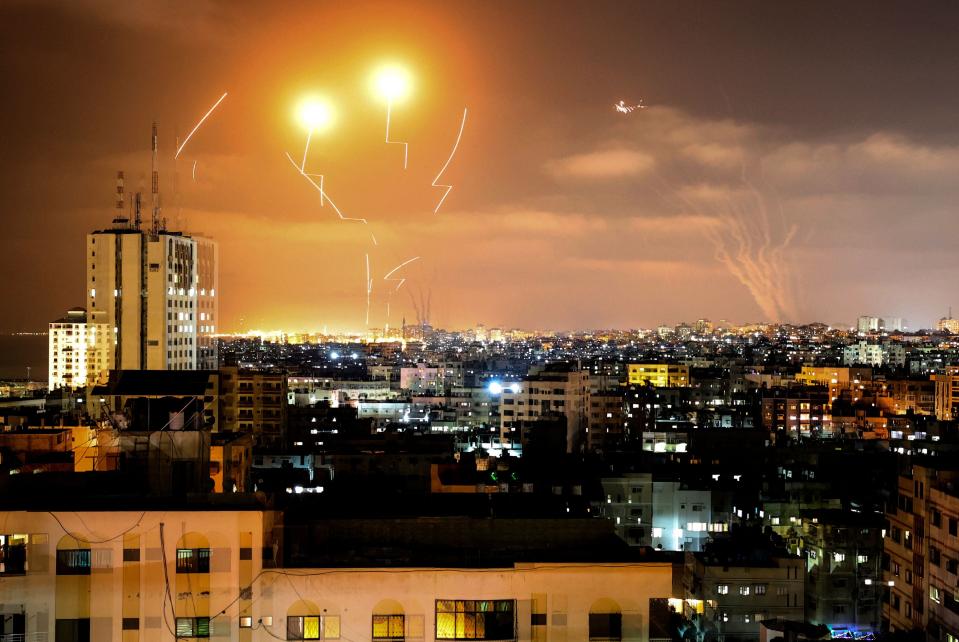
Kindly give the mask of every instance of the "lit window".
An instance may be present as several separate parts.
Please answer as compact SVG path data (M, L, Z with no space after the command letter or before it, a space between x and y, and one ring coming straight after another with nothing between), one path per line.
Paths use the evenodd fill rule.
M405 639L405 615L374 615L372 618L372 640L401 641Z
M440 640L516 640L515 613L515 600L436 600L436 638Z
M176 637L193 638L210 638L210 617L182 618L178 617L176 620Z
M196 549L177 549L176 556L176 573L210 573L210 549L206 548L198 548Z
M729 586L727 585L717 585L716 590L717 594L724 595L728 594L729 590Z

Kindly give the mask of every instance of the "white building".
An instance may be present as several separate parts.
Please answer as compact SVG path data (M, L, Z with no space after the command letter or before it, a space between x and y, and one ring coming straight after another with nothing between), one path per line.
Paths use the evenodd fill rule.
M714 492L709 489L687 489L679 481L655 480L650 473L633 473L619 477L601 479L606 501L597 506L597 514L613 521L617 534L631 546L648 546L674 551L701 551L705 542L718 533L728 532L730 513L714 514Z
M516 429L523 421L536 421L557 414L565 416L567 433L567 452L574 452L584 442L589 394L589 372L585 370L553 371L548 370L526 376L520 383L507 386L500 384L498 389L492 382L489 389L502 395L500 407L501 416L500 427L500 438L504 444L520 441Z
M865 341L859 341L858 343L843 347L843 362L844 366L865 365L876 367L884 366L904 367L906 360L906 351L903 345L896 343L872 344Z
M61 388L81 388L86 386L89 370L96 369L99 365L96 360L99 356L94 348L96 344L96 328L87 324L86 311L82 308L73 308L67 312L66 316L49 324L48 341L48 386L50 390ZM87 360L94 360L89 365Z
M88 324L97 328L99 366L93 374L102 380L109 369L143 369L176 370L214 369L218 366L214 336L217 320L217 247L214 241L162 229L142 230L138 224L120 216L114 220L111 228L88 234L86 256Z
M401 367L400 372L400 388L416 395L432 392L440 393L449 388L462 386L464 382L462 364L454 362L435 365L429 365L421 363L411 367Z
M860 316L857 321L857 329L860 334L867 334L877 332L899 332L905 330L905 322L904 318L888 317Z

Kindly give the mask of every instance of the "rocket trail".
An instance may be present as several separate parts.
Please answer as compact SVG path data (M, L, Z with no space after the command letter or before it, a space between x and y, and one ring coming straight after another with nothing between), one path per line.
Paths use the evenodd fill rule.
M389 132L390 130L391 112L392 102L390 99L387 104L386 130L385 139L386 144L399 144L404 146L404 169L407 169L408 157L408 143L401 141L391 141Z
M372 284L373 282L370 273L370 265L369 256L368 252L365 256L366 266L366 325L369 325Z
M386 281L398 281L399 283L393 291L398 291L405 282L406 278L390 278L392 275L403 267L419 259L421 257L417 256L405 261L388 272L382 279Z
M341 220L359 222L369 226L368 220L364 218L352 217L348 217L344 216L335 203L324 190L322 183L322 175L312 175L301 171L292 156L287 151L286 156L290 162L298 172L302 176L319 192L321 198L328 202ZM373 245L378 245L375 235L371 231L370 234ZM311 176L319 176L321 180L319 185Z
M467 108L464 108L463 116L459 130L453 147L447 160L437 175L433 180L432 187L445 187L446 190L434 209L435 215L452 189L453 185L439 184L437 182L446 170L453 158L457 149L464 129L467 116Z
M227 96L227 92L225 92L204 115L191 131L183 142L179 147L176 152L174 159L177 159L183 149L197 130L212 113L216 108Z

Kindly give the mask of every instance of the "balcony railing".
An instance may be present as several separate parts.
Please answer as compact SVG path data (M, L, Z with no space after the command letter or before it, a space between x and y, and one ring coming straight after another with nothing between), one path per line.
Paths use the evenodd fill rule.
M48 633L44 632L35 632L33 633L26 633L0 634L0 642L48 642Z

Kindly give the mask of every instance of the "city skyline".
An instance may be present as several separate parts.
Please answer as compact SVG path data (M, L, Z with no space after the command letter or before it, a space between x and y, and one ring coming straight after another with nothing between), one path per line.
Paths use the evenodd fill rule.
M153 4L85 3L64 7L51 3L5 5L1 29L11 48L0 66L16 90L0 110L12 127L1 151L5 253L8 298L33 302L7 311L0 331L36 331L84 300L83 244L86 233L110 225L115 171L127 171L127 190L149 192L149 125L160 123L160 191L171 228L212 236L221 245L221 331L337 329L363 331L370 296L370 328L416 320L411 297L432 296L431 322L438 327L494 326L559 329L651 327L704 317L747 322L852 323L861 313L907 318L911 328L932 327L952 303L955 260L947 239L954 230L952 174L959 169L959 133L951 116L959 96L948 84L955 10L925 14L892 4L790 7L743 3L573 7L554 16L535 3L448 8L435 3L365 4L348 8L297 4L281 15L262 4L229 11L216 3L184 6L175 15ZM325 175L325 188L346 217L366 218L377 239L340 220L283 157L302 153L304 133L293 115L298 102L311 92L330 97L336 109L336 126L311 141L308 169ZM412 74L412 95L392 111L394 136L409 143L409 168L402 169L403 149L383 144L384 104L369 93L369 75L383 63L401 64ZM434 214L443 190L432 185L454 142L465 108L470 109L458 150L440 182L454 187ZM172 156L198 119L225 92L229 93L176 161ZM403 271L405 292L381 277L413 256L422 257ZM620 100L646 108L623 114L613 107ZM43 76L32 72L37 60L47 62ZM366 282L364 257L369 259L372 288Z

